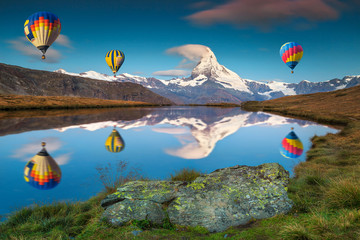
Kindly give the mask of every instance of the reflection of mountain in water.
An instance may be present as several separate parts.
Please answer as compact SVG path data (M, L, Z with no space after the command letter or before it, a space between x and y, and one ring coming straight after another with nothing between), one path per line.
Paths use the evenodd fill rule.
M170 149L165 149L165 153L187 159L199 159L208 156L213 150L217 142L236 132L243 127L248 127L256 125L280 125L294 123L303 126L309 125L314 123L308 121L292 119L270 114L264 113L245 112L238 108L222 108L200 107L172 107L170 108L159 108L141 118L136 120L124 121L120 120L115 122L111 121L106 122L66 127L57 130L64 131L70 128L80 127L92 131L98 129L115 125L124 129L130 129L145 126L152 126L159 125L158 127L154 127L153 131L174 135L178 139L182 146L178 148ZM163 125L171 125L170 127Z
M142 118L151 112L151 108L120 108L116 109L91 109L69 110L57 110L35 111L37 110L29 111L4 111L0 113L0 136L19 133L36 130L41 130L59 128L77 125L88 124L97 122L112 121L110 122L121 120L128 121Z

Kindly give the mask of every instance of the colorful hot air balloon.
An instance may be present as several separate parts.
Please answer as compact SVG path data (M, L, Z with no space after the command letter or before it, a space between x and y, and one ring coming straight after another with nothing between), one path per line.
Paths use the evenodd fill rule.
M51 189L58 185L61 179L61 171L59 167L55 161L47 152L45 148L45 143L41 143L43 147L41 151L30 160L26 165L24 171L24 175L25 181L34 187L43 190Z
M124 53L118 50L112 50L106 53L105 59L107 63L111 69L114 74L114 78L116 73L119 70L123 63L125 59L125 57Z
M42 59L45 59L45 54L47 50L51 45L55 41L59 35L61 30L61 24L59 18L55 14L48 12L42 11L44 12L39 12L35 13L28 18L25 22L24 27L24 32L28 40L43 53Z
M283 139L280 148L280 152L284 157L289 158L296 158L302 155L303 151L303 145L302 143L296 134L294 132L292 127L291 129L292 131Z
M302 47L298 44L294 42L288 42L284 44L283 44L280 49L280 55L282 59L285 64L292 69L291 73L293 73L293 70L297 64L298 64L301 59L303 55L303 51Z
M123 140L119 133L116 129L113 129L112 133L110 134L105 143L105 145L106 149L110 152L116 153L121 151L124 149L125 145Z

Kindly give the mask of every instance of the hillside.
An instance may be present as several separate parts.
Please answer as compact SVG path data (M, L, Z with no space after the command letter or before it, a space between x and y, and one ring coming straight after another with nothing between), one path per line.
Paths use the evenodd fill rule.
M71 76L53 72L34 70L24 68L0 63L0 94L7 95L11 94L20 95L45 96L63 96L80 97L106 99L114 100L135 101L152 103L157 104L172 104L172 102L166 98L154 93L146 88L138 84L126 82L126 83L104 81L76 76Z
M252 101L243 103L242 107L247 110L256 110L281 113L286 115L290 115L314 120L325 123L346 124L352 121L360 120L360 86L356 86L354 87L348 88L330 92L291 96L259 102Z
M40 109L64 109L87 108L117 107L125 107L148 106L153 106L157 104L142 102L131 101L117 100L110 100L91 98L72 97L62 96L40 96L18 95L0 95L0 110L7 110Z

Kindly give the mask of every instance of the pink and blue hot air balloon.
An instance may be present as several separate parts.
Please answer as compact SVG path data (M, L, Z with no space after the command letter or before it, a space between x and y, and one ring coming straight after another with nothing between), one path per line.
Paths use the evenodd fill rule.
M289 158L297 158L302 155L303 151L303 145L299 138L298 137L294 132L295 131L291 131L282 141L280 148L280 152L284 157ZM293 130L293 129L294 128L290 129Z
M301 59L303 55L303 48L298 44L294 42L288 42L284 44L283 44L280 49L280 55L283 61L288 67L292 69L291 73L293 73L293 69L294 69Z

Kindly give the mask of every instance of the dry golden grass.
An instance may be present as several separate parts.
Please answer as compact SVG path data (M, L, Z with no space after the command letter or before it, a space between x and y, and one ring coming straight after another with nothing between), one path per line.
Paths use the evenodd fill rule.
M31 109L59 109L82 108L93 108L116 107L122 107L145 106L154 106L155 104L150 103L130 101L116 100L108 100L92 98L71 97L59 96L41 96L19 95L0 95L0 110L8 110Z
M355 86L355 87L329 92L309 94L303 95L289 96L271 100L260 102L247 102L242 105L245 109L252 110L259 110L271 112L277 112L286 115L301 117L325 123L344 125L352 121L360 120L360 86Z

